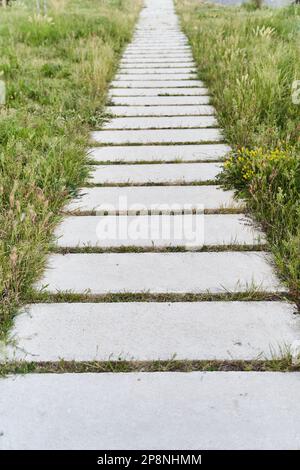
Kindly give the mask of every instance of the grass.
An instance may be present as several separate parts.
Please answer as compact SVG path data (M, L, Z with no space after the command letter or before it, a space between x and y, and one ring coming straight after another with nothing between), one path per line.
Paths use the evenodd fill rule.
M110 372L117 373L144 372L185 372L202 371L208 372L221 371L225 372L236 371L241 371L250 372L254 371L265 372L292 372L300 370L299 366L293 364L291 355L288 352L279 357L267 360L263 359L258 359L250 361L235 360L223 361L214 360L192 361L183 361L172 358L167 361L126 361L122 360L114 361L88 361L84 362L68 361L62 360L58 362L31 362L25 361L7 362L4 364L0 364L0 377L4 377L10 374L45 373L53 373L57 374L70 373L106 373Z
M242 244L233 244L221 245L204 245L200 247L190 247L182 245L170 246L164 246L166 247L151 245L153 246L144 246L126 245L115 247L116 246L102 247L89 245L69 247L64 247L54 246L51 250L52 253L64 254L75 253L181 253L190 252L194 253L207 252L225 252L232 251L236 252L263 251L267 250L267 244L256 244L252 245Z
M235 188L238 194L246 199L249 208L265 230L282 279L288 283L293 297L300 301L300 105L295 102L300 95L294 82L300 79L300 5L278 9L239 7L225 7L201 3L197 0L177 0L176 5L193 50L194 57L199 67L199 74L209 88L212 95L212 103L216 108L220 125L224 130L227 141L231 144L233 151L227 162L220 180L226 188ZM292 99L293 83L294 87L294 100Z
M77 303L75 302L87 303L91 302L96 303L139 302L196 302L205 301L209 302L224 301L284 301L289 300L288 296L284 293L276 293L264 292L253 286L244 292L223 292L218 294L208 293L197 294L193 293L175 294L170 293L154 294L148 292L134 293L127 292L119 293L97 294L92 294L88 291L85 293L81 294L70 291L61 291L54 294L44 291L28 291L27 303Z
M103 120L103 108L106 98L107 86L113 75L123 48L130 39L141 2L134 0L51 0L48 17L36 16L35 11L35 0L14 3L10 8L0 10L0 67L1 79L5 81L7 92L6 106L0 106L0 292L1 299L0 316L0 335L5 333L17 308L23 302L36 279L40 276L45 264L45 258L51 244L53 229L60 218L60 211L66 200L73 197L78 187L83 184L88 172L86 150L88 145L90 128L99 127Z

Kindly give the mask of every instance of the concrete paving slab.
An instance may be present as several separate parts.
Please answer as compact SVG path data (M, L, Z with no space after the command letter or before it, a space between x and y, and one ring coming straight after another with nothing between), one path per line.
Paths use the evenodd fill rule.
M180 73L175 73L171 74L163 73L158 73L132 74L134 73L130 74L129 73L125 74L124 73L116 75L115 79L120 80L169 80L184 80L197 79L197 74L193 73L186 73L182 72Z
M151 68L136 67L134 68L128 68L123 65L119 70L119 73L123 75L127 74L130 75L134 74L137 75L139 74L145 76L143 75L149 74L172 75L184 73L187 74L192 74L192 75L196 73L196 69L192 66L188 67L172 67L174 68L168 67L163 68L161 67L157 68L154 66Z
M180 56L186 54L190 55L190 48L187 46L178 46L170 47L166 50L165 48L155 47L150 48L134 46L130 49L128 48L126 49L123 57L139 56L156 55L160 55L160 54L167 57L170 55L176 55L176 54Z
M118 145L127 144L176 144L209 142L222 142L223 138L220 129L214 128L208 128L202 129L199 128L195 129L176 129L134 130L109 130L95 131L91 133L91 138L95 143L106 144L114 144Z
M90 149L89 152L90 157L95 161L102 162L138 162L149 161L153 162L158 161L170 162L175 161L179 162L190 161L214 161L223 159L230 151L230 146L223 144L202 144L200 145L178 145L170 146L164 145L122 146L112 146L95 147Z
M133 58L146 58L154 56L158 58L166 58L167 60L172 57L187 58L193 61L193 56L190 50L186 49L176 50L158 50L154 49L144 50L145 51L135 50L127 51L122 55L121 61Z
M153 47L150 47L144 44L140 46L136 44L131 47L126 48L123 57L135 56L140 55L138 56L151 55L158 55L160 54L164 56L173 55L183 55L185 54L192 55L189 46L183 44L183 45L178 44L173 46L169 45L168 48L163 48L157 45L153 45Z
M205 210L216 210L224 208L237 208L242 207L242 202L234 200L234 191L225 191L217 186L203 186L152 186L135 187L131 186L127 187L98 187L82 188L79 193L79 197L68 204L65 210L74 211L95 211L100 215L106 215L106 213L114 215L117 210L120 214L137 215L137 213L148 215L149 211L153 214L159 214L182 213L182 209L187 212L195 210L200 210L202 204Z
M186 54L184 53L192 54L191 47L187 44L173 40L167 44L162 48L162 44L158 44L154 40L152 45L144 42L137 41L136 43L132 43L130 47L129 46L124 50L124 55L146 54L157 54L161 53L162 55L177 54L175 53L182 54Z
M274 272L269 254L262 252L230 252L142 253L129 253L53 254L48 258L48 266L41 280L36 283L36 288L51 293L63 292L67 291L75 293L97 295L113 293L172 293L176 294L193 293L211 293L218 294L228 292L236 293L241 292L246 292L250 289L271 293L285 291Z
M187 39L183 34L180 38L178 35L164 35L164 31L160 30L161 36L157 35L147 34L146 36L138 35L134 37L132 42L130 45L133 49L146 48L158 48L164 45L166 50L169 50L170 47L175 48L185 46L189 46Z
M128 302L124 303L82 303L42 304L29 305L22 314L16 317L11 334L15 345L8 348L5 356L10 360L45 361L58 361L62 359L66 361L111 361L115 360L142 361L171 360L175 355L177 360L242 360L271 359L281 356L281 349L289 347L300 335L300 317L295 314L296 307L291 304L283 302L201 302L149 303Z
M258 372L203 372L181 373L156 373L50 374L31 374L0 379L1 435L0 448L7 450L19 449L28 450L45 449L49 450L124 449L154 450L165 449L214 449L218 450L259 449L287 450L299 448L300 430L300 401L295 399L300 393L300 373Z
M111 100L114 105L140 106L155 106L172 105L176 106L189 105L206 105L210 103L210 96L152 96L148 97L138 96L132 97L112 97Z
M142 69L146 70L155 68L156 69L169 69L171 70L179 68L182 71L186 71L186 69L190 70L190 69L195 67L195 63L191 60L186 60L188 61L178 63L169 60L164 63L156 62L154 61L149 63L143 64L144 63L141 64L137 62L132 62L128 61L126 64L126 60L122 66L119 70L125 71L135 69L139 70Z
M138 88L134 89L128 88L112 88L109 94L111 96L165 96L169 95L176 96L195 96L208 95L208 88L198 88L194 87L192 88L168 88L167 90L164 88Z
M114 118L107 122L102 127L103 130L122 130L126 129L130 130L137 129L173 129L178 128L191 129L196 128L194 129L213 127L218 127L217 119L213 116L193 116L153 117L120 117Z
M215 110L213 106L207 105L185 105L181 106L171 105L169 106L111 106L106 108L107 113L114 116L118 117L151 116L192 116L211 115L215 115Z
M177 184L184 183L189 183L214 180L221 171L222 167L221 164L215 163L185 163L181 164L165 164L123 165L98 165L93 167L90 175L89 182L96 184L141 184L154 183L158 184L163 183Z
M133 44L139 45L139 47L151 45L152 47L164 44L167 50L170 46L175 46L188 45L188 41L187 41L186 37L182 36L172 35L164 35L160 30L160 36L158 33L155 35L139 35L135 36Z
M204 87L203 81L195 80L183 80L185 81L177 80L146 80L142 81L140 80L136 81L128 80L114 80L111 84L112 87L121 88L156 88L166 88L179 87L184 88L188 87L192 88L199 87Z
M165 66L168 62L179 66L183 63L189 62L191 64L195 63L190 55L184 56L176 54L165 56L161 54L149 54L145 55L139 54L134 55L129 55L125 57L120 61L120 65L126 66L127 65L133 65L135 64L139 66L147 66L154 63L161 66Z
M191 49L189 45L188 44L184 45L176 44L170 45L167 50L163 44L155 45L151 44L145 45L141 45L140 46L138 41L133 41L125 48L125 52L129 51L152 50L166 51L167 52L170 50L180 50L182 49L190 51Z
M65 248L89 247L114 248L129 247L162 248L180 246L186 247L190 249L204 246L247 245L265 244L265 238L261 231L255 229L250 219L242 214L215 214L205 215L201 214L192 216L172 215L152 215L150 219L147 215L133 216L67 216L56 229L55 234L57 238L57 246ZM189 237L187 233L182 231L184 227L189 228L191 220L197 228L200 237ZM137 236L133 236L130 231L132 227L136 227ZM102 223L106 228L105 235L99 229Z

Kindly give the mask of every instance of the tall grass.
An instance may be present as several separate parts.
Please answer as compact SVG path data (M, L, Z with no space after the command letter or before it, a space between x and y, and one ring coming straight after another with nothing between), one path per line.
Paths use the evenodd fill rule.
M79 0L49 1L48 17L36 16L34 1L28 0L0 10L0 71L7 88L7 104L0 109L0 331L5 332L17 307L28 298L32 285L44 268L45 256L50 246L53 229L60 217L60 210L68 198L72 197L87 175L86 157L89 129L101 121L108 83L115 71L119 55L125 43L129 41L141 3L136 0Z
M293 296L299 300L300 284L300 168L299 164L300 144L300 105L292 102L292 84L300 78L300 8L296 6L280 9L271 9L265 8L253 11L243 7L237 8L204 4L196 0L177 0L177 7L182 23L191 43L195 59L199 66L199 75L209 86L220 124L224 129L227 140L235 150L227 163L221 180L226 186L235 188L248 202L249 207L265 228L282 277L288 282Z

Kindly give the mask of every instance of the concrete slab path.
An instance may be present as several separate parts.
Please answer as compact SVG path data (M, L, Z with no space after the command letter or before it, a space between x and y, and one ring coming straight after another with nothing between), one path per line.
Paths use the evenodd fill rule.
M74 373L17 375L0 380L0 449L300 449L300 373L233 372L233 361L260 361L281 357L300 336L300 324L293 305L285 300L286 288L277 277L264 235L244 212L244 204L218 185L217 175L230 149L218 124L208 91L203 82L186 37L181 31L172 0L146 0L132 42L126 49L110 91L107 112L110 117L102 128L91 133L91 145L88 151L91 172L87 184L65 208L66 216L56 230L53 250L42 278L34 286L44 301L27 305L15 319L8 345L1 345L1 359L54 366L60 361L75 361L68 368ZM75 373L79 364L87 371L92 361L109 362L122 359L138 370L140 360L152 366L160 360L171 361L175 358L187 366L197 360L199 372L183 373L178 362L173 372ZM227 372L203 372L206 361L225 361ZM210 362L209 371L217 366Z

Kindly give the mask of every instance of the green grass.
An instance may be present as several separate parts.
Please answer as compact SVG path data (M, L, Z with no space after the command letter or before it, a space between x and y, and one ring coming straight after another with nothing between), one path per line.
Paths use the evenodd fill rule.
M197 371L208 372L221 371L225 372L234 371L242 371L249 372L253 371L266 372L295 372L300 370L299 366L293 364L291 356L287 351L277 358L268 359L260 358L250 361L235 360L223 361L214 360L192 361L186 361L178 360L174 357L167 361L127 361L121 360L100 362L102 361L88 361L84 362L68 361L62 360L58 362L33 362L25 361L7 362L4 364L0 364L0 378L5 377L11 374L28 374L53 373L57 374L72 373L106 373L110 372L117 373L144 372L190 372Z
M36 16L34 10L35 0L26 0L6 9L0 8L0 72L7 88L7 104L0 108L0 293L1 300L0 315L0 334L5 333L17 308L25 299L34 282L41 274L52 239L53 228L60 219L60 210L68 198L73 197L78 187L83 184L88 172L85 150L88 145L90 128L101 126L107 86L116 68L119 56L124 46L130 39L141 3L135 0L51 0L47 19Z
M71 291L61 291L54 294L43 291L34 291L28 292L28 298L26 299L28 303L77 303L75 302L87 303L91 302L96 303L139 302L199 302L203 301L207 302L228 301L288 301L289 297L284 293L276 293L264 292L254 286L250 286L245 292L235 292L224 291L223 293L215 294L209 292L198 294L193 293L175 294L170 293L152 294L148 292L134 293L127 292L121 293L112 293L96 295L88 291L82 294L75 293Z
M196 0L176 0L177 9L181 17L183 27L190 41L195 59L199 67L199 74L209 88L212 95L212 101L217 110L220 126L224 129L226 138L233 148L233 152L225 166L220 182L229 188L235 188L240 195L246 199L249 208L254 214L265 230L281 276L288 284L295 300L300 302L300 106L292 101L292 85L295 80L300 80L300 6L277 9L264 8L257 10L246 7L226 7L204 4Z

